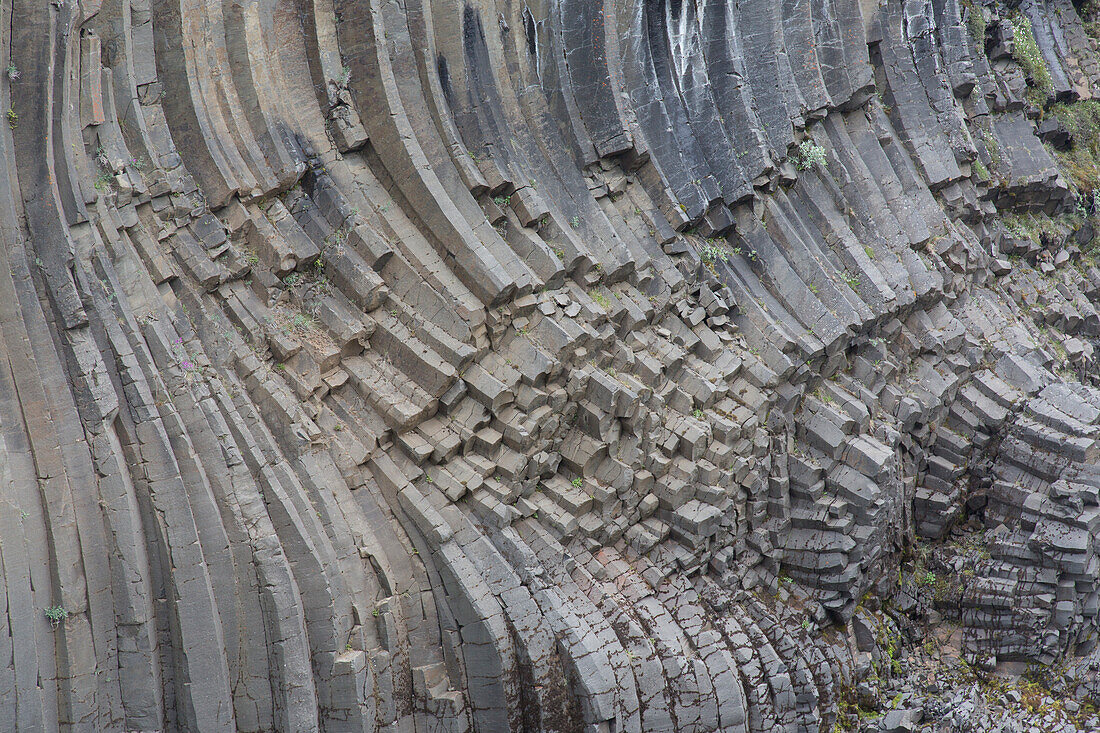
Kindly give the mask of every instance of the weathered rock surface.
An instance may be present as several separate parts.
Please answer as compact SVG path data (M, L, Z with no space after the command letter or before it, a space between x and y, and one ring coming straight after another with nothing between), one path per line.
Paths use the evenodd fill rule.
M0 729L247 731L833 731L880 642L860 606L871 593L908 618L955 618L965 661L990 671L1015 662L1070 665L1080 683L1065 696L1095 701L1100 580L1100 270L1090 255L1096 199L1072 157L1091 143L1054 118L1100 94L1097 43L1069 0L1027 0L1014 8L975 0L766 0L606 3L179 2L175 0L16 0L0 6L0 109L8 109L0 151L0 473ZM907 575L913 549L955 539L964 528L983 537L978 559L927 571L965 581L932 603ZM882 730L918 730L922 716L901 707L874 724ZM977 704L959 694L937 721L966 721Z

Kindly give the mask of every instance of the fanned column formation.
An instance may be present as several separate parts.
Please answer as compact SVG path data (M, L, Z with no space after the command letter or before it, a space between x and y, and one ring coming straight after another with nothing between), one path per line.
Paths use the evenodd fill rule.
M1057 0L720 0L629 2L290 0L12 0L0 3L0 170L0 492L0 730L100 731L737 731L915 730L920 718L894 710L875 723L859 717L903 670L896 653L940 632L967 669L997 674L1033 665L1058 670L1087 730L1100 659L1100 265L1095 258L1100 178L1100 16L1092 4Z

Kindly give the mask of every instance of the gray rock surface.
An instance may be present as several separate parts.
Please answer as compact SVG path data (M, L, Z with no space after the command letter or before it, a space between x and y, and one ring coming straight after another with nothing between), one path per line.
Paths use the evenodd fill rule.
M1100 268L1095 257L1100 17L1070 0L759 0L635 3L334 3L19 0L2 8L0 181L0 601L0 730L249 731L733 731L1098 730L1100 601Z

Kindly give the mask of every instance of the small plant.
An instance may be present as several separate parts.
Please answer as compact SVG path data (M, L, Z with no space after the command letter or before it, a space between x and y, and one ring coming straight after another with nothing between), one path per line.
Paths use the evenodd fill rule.
M6 73L10 81L15 81L21 77L21 73L15 65L14 63L9 63L6 69Z
M342 225L331 234L325 238L324 243L323 252L332 246L337 254L343 254L344 250L344 246L347 242L350 236L351 225L346 223Z
M499 207L503 208L509 205L511 199L511 195L506 196L497 196L493 198L494 203Z
M260 260L258 256L255 252L249 251L245 255L245 261L248 266L253 267L257 266L259 264Z
M291 320L291 328L298 332L306 331L313 326L313 318L307 314L299 313L293 316Z
M967 26L971 36L979 51L984 49L987 26L985 18L980 4L974 0L963 0L962 4L966 11L966 18Z
M335 432L339 432L343 430L343 425L339 423L337 423L334 427Z
M805 631L809 631L811 627L810 623L808 619L803 619L801 623L801 628Z
M593 301L606 311L609 309L610 305L608 298L601 291L593 290L589 292L589 294Z
M991 161L995 168L1001 166L1001 158L999 144L991 129L982 128L981 138L990 156Z
M9 108L6 114L9 126L14 129L18 126L19 116L14 110L13 108Z
M865 253L869 259L874 260L875 258L875 253L873 249L869 246L864 246Z
M571 481L571 485L576 488L580 488L584 482L579 476Z
M283 283L289 287L293 287L298 284L301 277L301 274L297 272L293 272L283 278Z
M983 163L979 160L974 160L971 164L972 173L977 176L980 181L988 181L990 178L990 173Z
M700 251L700 258L706 263L712 263L716 261L728 261L730 252L727 248L721 245L711 243L704 246Z
M69 616L67 609L60 605L44 608L45 617L51 622L53 628L55 629Z
M1054 104L1046 111L1055 116L1071 133L1073 140L1072 150L1056 152L1064 170L1077 188L1082 191L1090 191L1100 185L1100 114L1100 104L1095 99L1065 104Z
M346 88L350 82L351 72L351 68L345 64L342 68L340 73L336 80L338 86Z
M920 579L920 582L925 585L935 585L937 578L935 573L931 571L927 571Z
M1053 86L1052 77L1035 39L1030 20L1025 16L1019 15L1011 20L1014 33L1013 56L1024 72L1030 85L1035 89L1039 96L1038 102L1040 106L1053 92Z
M693 409L692 416L697 420L702 420L704 416L703 410L699 409Z
M817 163L823 167L827 167L827 160L825 156L825 148L812 140L806 139L799 144L796 165L799 170L807 170Z
M848 271L845 271L842 276L844 281L848 286L854 290L857 290L860 284L860 281L858 277Z
M114 179L113 175L109 172L105 171L98 175L93 184L94 189L101 192L109 190Z
M1090 203L1088 198L1079 192L1074 192L1074 215L1075 215L1083 219L1088 217L1089 213L1088 205Z
M815 295L819 293L819 286L815 283L810 283L808 287L811 292L811 293L816 294Z
M578 216L573 216L570 220L570 226L575 229L578 229L580 226L580 221Z

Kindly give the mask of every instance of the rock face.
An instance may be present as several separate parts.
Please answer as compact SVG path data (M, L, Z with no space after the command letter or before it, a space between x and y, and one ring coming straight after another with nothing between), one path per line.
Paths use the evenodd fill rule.
M1070 0L1026 0L1013 8L970 0L763 0L495 2L19 0L0 5L0 108L8 110L0 147L0 469L0 729L240 731L831 731L875 631L855 613L866 595L891 596L902 612L924 613L905 564L913 548L976 532L986 549L965 576L957 601L937 607L961 624L963 654L972 664L1094 662L1100 604L1100 361L1100 270L1093 263L1087 136L1057 120L1087 114L1100 87L1097 45ZM891 731L916 725L897 713Z

